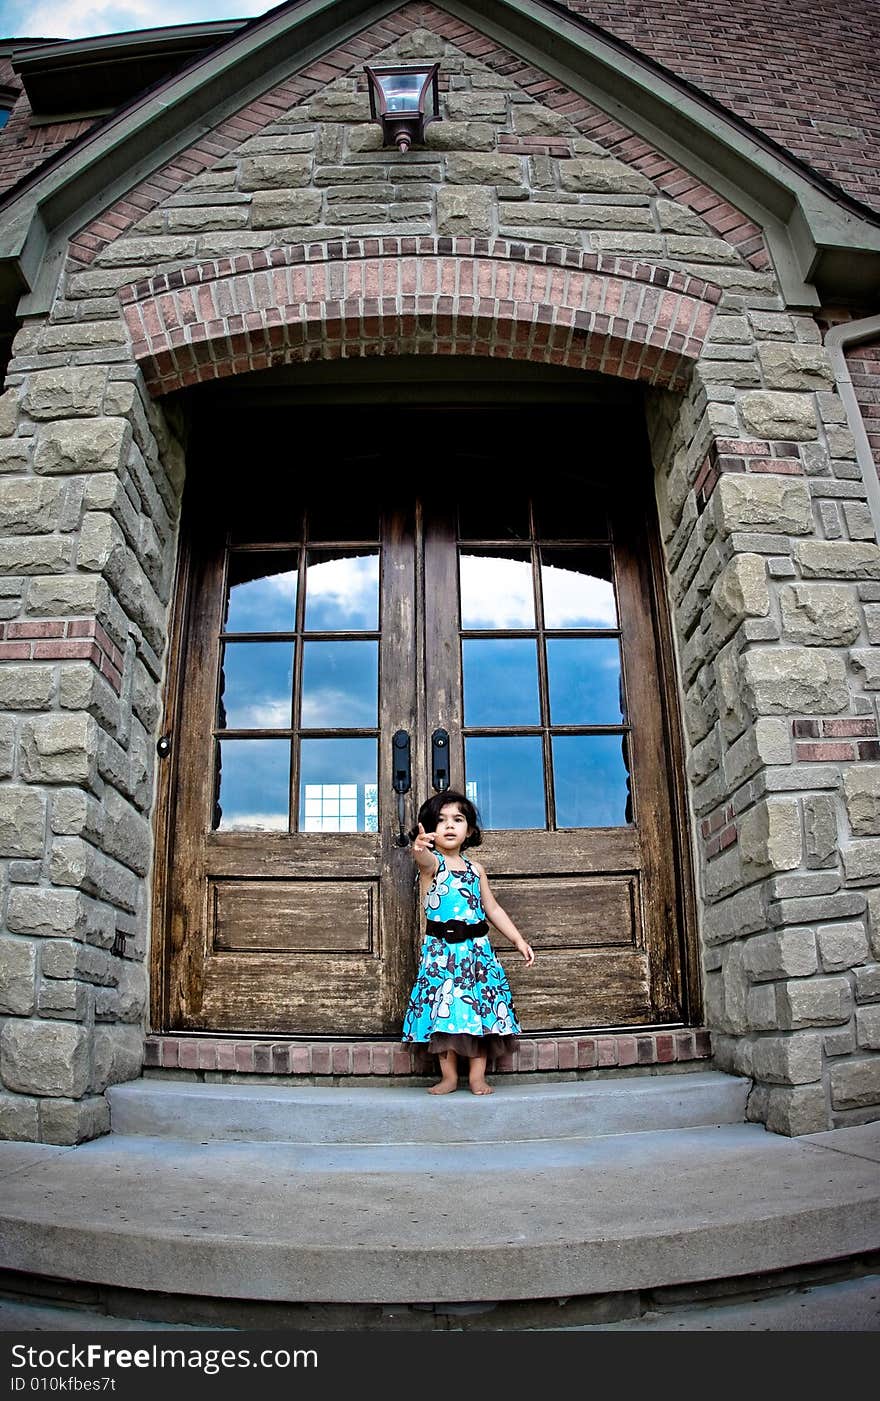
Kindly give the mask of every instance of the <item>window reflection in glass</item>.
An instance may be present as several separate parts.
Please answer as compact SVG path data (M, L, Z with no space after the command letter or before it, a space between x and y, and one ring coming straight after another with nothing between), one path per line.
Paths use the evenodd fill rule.
M291 632L295 630L297 586L297 560L294 554L286 551L268 552L231 551L229 557L227 607L224 627L227 632Z
M378 629L379 605L379 551L367 551L344 554L309 551L306 585L305 628L311 631L373 631Z
M288 831L290 768L290 739L228 739L217 743L216 792L213 827L221 831L239 830Z
M546 825L541 739L537 737L470 737L465 739L466 791L478 807L484 829L544 829Z
M231 642L224 645L220 682L218 727L232 729L290 729L291 719L294 644L290 642Z
M560 484L555 492L540 501L536 506L536 527L540 538L555 540L603 540L609 537L607 509L601 491L586 482L566 482Z
M306 729L325 728L371 728L377 724L378 708L378 643L373 641L305 642L304 651L301 714L301 726Z
M557 828L614 827L632 823L632 809L625 735L593 736L555 736L552 741Z
M338 739L306 739L301 742L300 759L299 825L301 831L351 831L378 832L377 740L343 738Z
M545 626L550 629L579 628L617 628L617 614L612 577L610 552L599 549L555 549L544 547L542 551L542 584Z
M536 642L532 639L465 639L463 645L464 722L469 727L502 727L540 724L540 714Z
M460 556L461 616L463 629L503 630L533 628L535 624L534 595L531 559L526 552L463 551Z
M618 725L624 720L619 642L616 638L594 638L547 639L547 650L551 724L556 725Z

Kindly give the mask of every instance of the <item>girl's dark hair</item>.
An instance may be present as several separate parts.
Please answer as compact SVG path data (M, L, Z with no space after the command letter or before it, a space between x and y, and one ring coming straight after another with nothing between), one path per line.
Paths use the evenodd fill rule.
M461 850L481 845L482 841L479 812L471 800L461 793L450 789L435 795L422 804L418 814L417 822L423 826L426 832L436 831L442 809L447 805L456 804L460 809L472 831L462 844ZM418 833L418 825L410 832L410 837L413 841Z

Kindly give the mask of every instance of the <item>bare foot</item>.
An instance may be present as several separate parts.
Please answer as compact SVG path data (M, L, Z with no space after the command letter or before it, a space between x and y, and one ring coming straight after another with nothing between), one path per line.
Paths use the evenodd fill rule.
M434 1095L438 1095L447 1094L456 1090L458 1085L457 1078L453 1079L444 1077L440 1082L429 1088L428 1093Z
M472 1093L476 1095L488 1095L493 1093L493 1089L485 1079L474 1079L469 1082L469 1087Z

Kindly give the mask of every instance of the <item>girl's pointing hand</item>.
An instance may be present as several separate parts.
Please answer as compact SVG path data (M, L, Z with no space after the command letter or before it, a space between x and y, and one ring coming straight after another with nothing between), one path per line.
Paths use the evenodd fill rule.
M435 837L435 833L426 833L423 826L420 822L418 825L418 834L413 841L413 852L416 853L432 850L434 845Z

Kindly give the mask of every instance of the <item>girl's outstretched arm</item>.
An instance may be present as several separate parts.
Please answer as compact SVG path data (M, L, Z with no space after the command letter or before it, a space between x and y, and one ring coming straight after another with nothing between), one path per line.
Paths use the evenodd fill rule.
M418 823L418 833L413 840L411 848L413 857L418 867L423 873L433 875L439 864L439 860L433 849L435 838L435 833L426 833L423 825Z
M473 862L480 877L482 904L487 917L491 924L521 952L527 966L531 966L535 960L535 953L519 932L514 923L500 905L491 890L485 868L479 863Z

